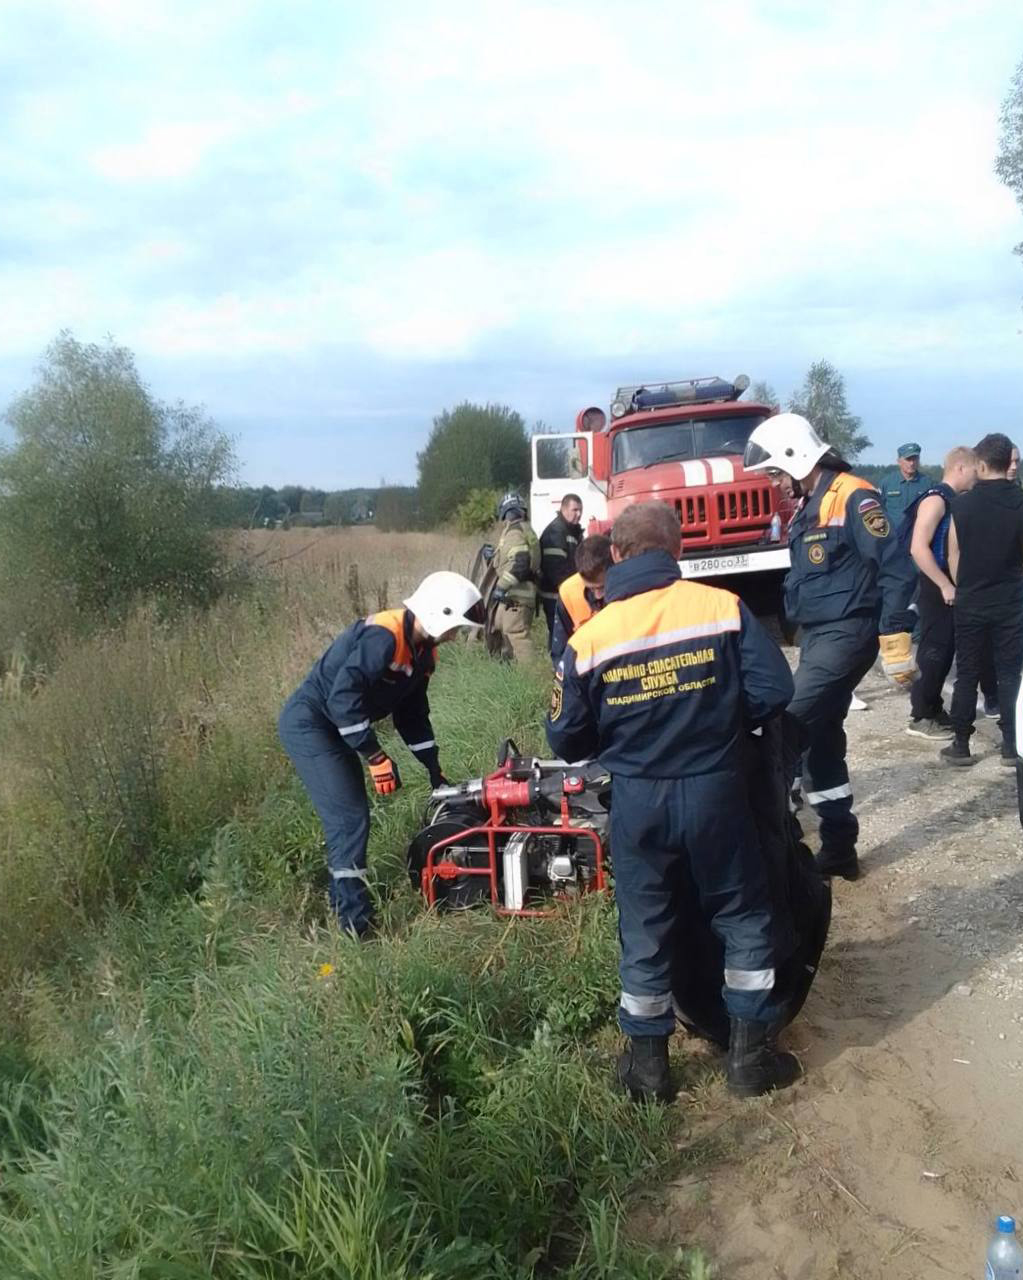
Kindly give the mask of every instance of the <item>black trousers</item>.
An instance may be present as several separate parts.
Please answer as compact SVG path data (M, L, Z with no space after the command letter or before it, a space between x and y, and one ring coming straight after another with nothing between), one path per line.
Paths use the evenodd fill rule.
M930 579L921 574L917 600L920 632L917 659L920 675L911 687L911 706L913 719L936 719L943 710L942 690L955 656L955 610L945 604L940 591ZM992 660L989 655L982 666L979 683L985 699L998 700L998 684Z
M540 599L548 630L548 651L550 651L553 641L554 625L557 602L558 598L556 593L552 595L541 590Z
M954 609L945 603L938 587L928 578L921 574L917 599L920 635L917 656L919 676L911 686L912 718L932 720L943 711L942 689L951 667L955 654Z
M1023 665L1023 613L1015 609L995 618L979 616L957 606L954 610L955 649L957 669L951 708L951 717L957 738L968 738L973 732L976 713L977 690L987 665L993 666L996 679L1000 712L999 724L1004 744L1011 749L1015 748L1014 711Z

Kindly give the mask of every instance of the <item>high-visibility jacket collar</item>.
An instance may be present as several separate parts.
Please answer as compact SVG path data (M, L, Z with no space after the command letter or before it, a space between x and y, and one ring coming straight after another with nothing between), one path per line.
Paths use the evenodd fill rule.
M846 517L846 506L853 493L874 488L869 482L848 472L833 473L829 484L825 484L828 474L827 470L814 493L807 502L806 509L808 519L811 523L816 519L818 527L839 526L844 525Z
M575 630L602 608L603 601L594 598L581 574L577 573L564 580L559 590L559 599Z
M408 609L400 608L370 615L366 620L366 625L382 627L393 635L395 643L395 655L390 665L392 670L411 675L418 659L421 665L426 659L426 670L432 672L434 665L435 646L429 642L417 643L415 638L413 614Z
M677 561L669 553L659 550L651 550L612 565L608 570L605 586L605 603L623 599L648 591L664 587L682 578Z

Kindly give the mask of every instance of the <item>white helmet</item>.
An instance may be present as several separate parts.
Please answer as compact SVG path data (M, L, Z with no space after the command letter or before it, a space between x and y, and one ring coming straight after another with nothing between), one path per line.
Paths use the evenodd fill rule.
M778 470L786 473L799 482L804 480L830 448L805 417L794 413L783 413L767 419L753 430L746 445L744 465L747 470Z
M470 580L452 571L438 571L427 576L404 603L431 638L438 640L451 630L462 627L480 628L485 621L481 594Z

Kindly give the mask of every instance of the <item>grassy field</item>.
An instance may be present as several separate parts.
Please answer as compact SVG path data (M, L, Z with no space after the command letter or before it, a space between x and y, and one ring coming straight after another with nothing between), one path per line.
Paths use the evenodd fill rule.
M427 916L404 871L404 847L422 816L427 780L400 744L392 743L407 785L394 800L375 802L369 866L386 936L365 947L342 939L326 921L320 828L275 739L276 710L322 647L352 616L398 600L425 570L466 567L470 546L438 535L378 535L365 531L244 535L238 550L267 571L249 595L169 625L142 613L126 627L65 652L46 685L31 694L13 680L0 701L0 1167L0 1275L6 1280L241 1280L330 1277L352 1280L698 1277L709 1275L699 1252L660 1256L624 1238L622 1202L638 1182L696 1158L680 1144L673 1113L628 1105L609 1087L617 984L613 909L596 897L547 922L500 921L483 912L452 918ZM459 778L487 770L500 737L539 747L548 672L496 666L473 644L446 647L431 697L445 772Z

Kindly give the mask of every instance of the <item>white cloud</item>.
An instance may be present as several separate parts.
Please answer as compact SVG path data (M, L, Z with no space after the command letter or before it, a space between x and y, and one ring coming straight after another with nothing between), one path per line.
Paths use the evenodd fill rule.
M139 182L185 178L193 175L212 150L231 136L231 128L215 123L194 122L152 125L137 142L106 145L98 148L90 156L91 167L102 176L118 181Z
M1023 280L1009 250L1021 238L1019 209L992 176L998 104L1023 45L1023 17L1015 0L910 0L886 6L745 0L675 6L664 0L569 0L555 4L393 0L371 12L307 0L284 12L276 4L52 0L20 9L27 32L49 28L62 41L45 71L31 46L13 86L0 154L2 229L14 250L0 267L0 341L15 355L33 354L64 324L91 338L110 330L145 356L172 356L186 372L197 360L249 362L257 379L270 360L338 349L401 361L515 361L519 351L563 352L566 363L599 358L639 365L647 352L678 352L681 373L691 352L759 353L798 364L825 352L862 367L967 366L1018 368L1018 302Z

